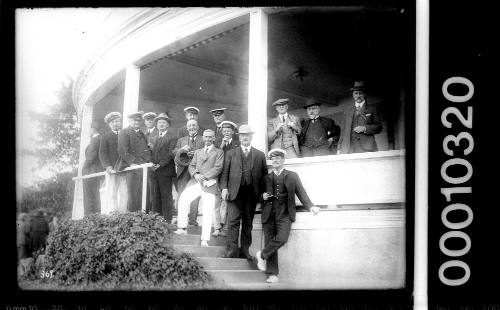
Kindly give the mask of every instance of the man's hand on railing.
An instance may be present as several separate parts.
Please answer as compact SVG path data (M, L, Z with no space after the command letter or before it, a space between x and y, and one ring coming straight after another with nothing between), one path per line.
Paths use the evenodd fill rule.
M320 212L320 208L316 206L314 206L310 208L310 212L314 214L315 215L316 215Z
M106 173L111 174L111 173L115 173L115 171L114 171L112 166L108 166L107 168L106 166Z
M153 171L157 170L160 166L159 164L155 164L151 167Z

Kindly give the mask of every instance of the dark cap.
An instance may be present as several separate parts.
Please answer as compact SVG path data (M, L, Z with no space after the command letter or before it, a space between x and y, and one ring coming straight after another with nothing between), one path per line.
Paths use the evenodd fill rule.
M218 116L222 114L224 114L224 113L226 109L227 108L218 108L216 109L210 110L210 114L211 112L213 116Z
M309 98L306 102L303 108L306 109L311 106L319 106L323 103L319 102L316 98Z
M365 86L364 81L355 81L354 83L354 87L350 88L351 93L353 91L357 91L362 90L360 91L365 91Z

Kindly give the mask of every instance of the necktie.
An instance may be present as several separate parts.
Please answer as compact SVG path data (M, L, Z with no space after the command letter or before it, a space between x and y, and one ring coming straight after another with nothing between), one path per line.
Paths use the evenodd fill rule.
M228 144L228 141L224 141L224 146L223 147L224 149L227 148Z
M195 138L196 137L192 136L190 137L191 143L192 144L194 144L195 140L194 142Z
M247 157L249 152L248 148L244 148L244 153L245 157Z
M209 150L207 146L205 149L205 154L208 154L208 150Z
M285 117L286 116L282 115L282 120L283 124L285 121Z

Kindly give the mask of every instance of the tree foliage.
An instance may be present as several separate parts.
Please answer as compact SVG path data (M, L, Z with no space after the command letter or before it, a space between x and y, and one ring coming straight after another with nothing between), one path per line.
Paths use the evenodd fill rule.
M62 287L83 286L100 287L104 289L195 289L206 288L210 281L210 276L204 271L202 266L189 254L176 252L171 245L167 223L162 217L155 214L146 214L139 212L132 213L105 215L93 214L78 221L66 220L60 223L55 230L49 235L47 248L43 260L43 264L37 264L27 277L33 280L38 279L40 270L53 270L54 277L50 281L55 282Z
M31 112L30 117L39 129L39 136L34 139L36 145L31 153L37 158L41 168L46 167L54 173L58 173L62 171L71 171L77 168L78 162L80 135L80 129L77 117L77 112L73 104L72 97L73 80L68 78L68 81L62 83L60 88L56 93L56 101L51 104L47 112Z

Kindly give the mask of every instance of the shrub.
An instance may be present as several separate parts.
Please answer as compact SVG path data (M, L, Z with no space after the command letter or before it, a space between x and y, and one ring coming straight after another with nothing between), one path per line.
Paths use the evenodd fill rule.
M126 213L107 215L91 215L79 221L65 220L60 223L55 230L49 235L43 267L53 271L54 277L51 281L55 281L59 284L68 286L81 285L85 286L98 284L105 289L196 289L209 287L209 276L192 256L184 253L180 254L173 249L168 241L169 235L166 222L161 216L138 213ZM36 270L32 275L36 278L41 270Z

